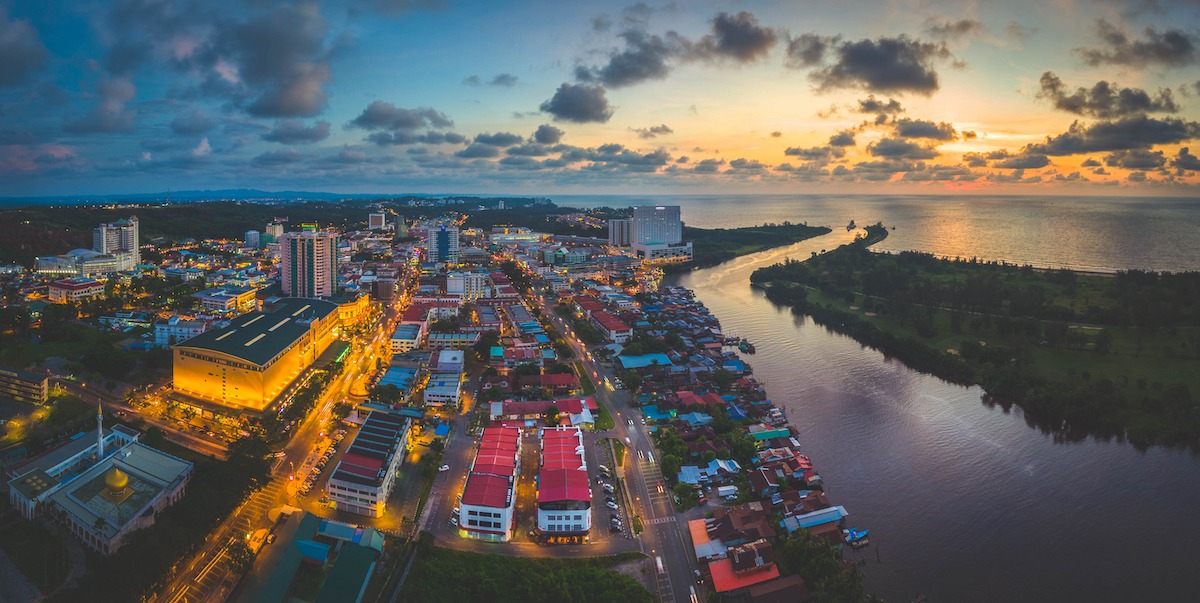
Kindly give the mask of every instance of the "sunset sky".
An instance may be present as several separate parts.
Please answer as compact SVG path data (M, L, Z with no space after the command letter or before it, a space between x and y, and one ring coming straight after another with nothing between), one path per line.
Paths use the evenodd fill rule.
M327 2L144 0L48 2L0 2L0 196L131 193L191 189L252 188L346 192L611 193L955 193L1200 195L1200 3L1194 1L870 2L694 2L648 3L362 0Z

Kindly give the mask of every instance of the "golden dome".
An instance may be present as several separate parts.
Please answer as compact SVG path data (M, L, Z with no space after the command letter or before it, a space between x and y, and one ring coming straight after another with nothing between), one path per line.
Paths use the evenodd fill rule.
M105 483L109 490L113 492L121 492L127 487L129 480L129 476L114 465L107 473L105 477Z

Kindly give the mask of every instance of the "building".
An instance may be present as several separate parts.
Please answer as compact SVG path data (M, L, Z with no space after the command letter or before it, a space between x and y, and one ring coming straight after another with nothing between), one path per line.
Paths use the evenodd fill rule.
M338 331L337 305L326 301L301 298L282 298L263 306L263 310L251 312L234 318L227 327L210 330L174 346L174 391L203 401L259 413L283 400L323 353L330 349Z
M159 322L154 325L155 337L155 347L166 348L201 334L209 328L212 323L204 320L183 320L179 315L174 315L164 322Z
M397 354L409 352L418 348L420 344L425 328L425 324L402 324L397 325L390 339L391 351L393 354Z
M57 276L78 276L83 277L131 270L136 267L135 256L131 253L119 252L115 254L106 254L90 249L75 249L65 254L54 256L40 256L35 259L35 269L40 275Z
M394 478L403 459L410 427L409 418L386 412L371 412L334 470L327 484L328 494L339 510L372 517L382 517L395 482Z
M0 397L35 404L45 404L48 398L48 377L43 374L37 374L19 370L0 368Z
M456 332L452 333L436 332L431 332L426 338L426 347L431 350L463 350L474 345L480 337L480 333L476 332Z
M368 230L378 230L387 229L388 227L386 214L382 213L370 213L368 217Z
M301 232L285 233L281 238L281 259L282 290L285 295L296 297L328 297L336 294L337 233L318 230L316 224L305 224Z
M192 297L198 300L202 309L209 312L222 313L243 313L255 309L256 303L256 288L242 287L227 285L209 289L192 295Z
M480 298L488 297L490 293L489 274L476 272L449 272L447 276L446 295L459 297L466 301L473 301Z
M131 262L133 266L141 263L139 243L139 224L137 216L131 216L127 219L122 219L112 223L103 223L93 230L93 250L102 254L115 255L123 253L131 255Z
M573 541L585 540L591 528L591 492L586 464L582 431L577 427L557 427L540 429L541 457L538 477L537 520L538 530L549 539Z
M424 391L424 404L428 406L457 405L461 394L463 377L463 372L437 372L430 375Z
M244 242L246 247L257 249L262 248L262 240L261 233L256 230L249 230L244 233Z
M460 535L464 537L504 543L512 538L515 521L516 481L518 475L521 443L520 430L515 427L487 427L483 431L477 452L466 480L461 498L459 523Z
M282 223L278 222L272 222L266 226L262 241L264 245L270 243L278 242L282 237L284 233L284 227Z
M53 303L75 303L82 300L104 295L105 284L94 279L83 277L77 277L54 281L49 284L47 296L49 301Z
M77 437L9 471L9 500L28 521L44 515L57 522L93 550L103 555L110 555L120 548L128 534L153 524L158 513L181 498L192 474L193 464L140 443L137 432L120 425L106 431L98 415L98 426L94 437Z
M434 224L426 228L427 240L426 244L427 252L426 261L434 263L443 263L456 264L459 260L459 230L457 226L442 224Z
M463 351L459 350L442 350L432 353L429 364L431 369L439 372L460 373L464 370L464 361L465 355Z
M323 518L298 510L282 514L272 532L280 538L270 547L281 554L266 554L256 569L256 575L265 576L265 580L245 580L240 589L240 597L229 600L241 603L282 603L295 600L291 594L307 585L320 585L307 600L317 603L358 603L362 601L383 547L384 535L377 530Z
M680 218L680 206L641 206L633 208L631 237L632 241L631 246L638 256L649 263L690 261L692 257L692 244L682 240L683 224Z
M617 247L629 247L632 243L632 233L633 219L611 219L609 222L609 231L608 242L610 246Z

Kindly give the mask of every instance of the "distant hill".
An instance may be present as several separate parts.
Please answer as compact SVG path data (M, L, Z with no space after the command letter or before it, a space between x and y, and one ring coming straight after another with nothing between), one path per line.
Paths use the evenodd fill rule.
M236 200L251 201L276 201L285 202L311 200L333 201L350 200L454 198L489 199L529 199L524 197L501 197L482 195L433 194L397 194L379 193L353 194L316 191L267 191L256 189L220 189L208 190L163 191L158 192L105 195L71 195L28 197L0 197L0 206L7 207L37 205L66 205L127 203L172 202Z

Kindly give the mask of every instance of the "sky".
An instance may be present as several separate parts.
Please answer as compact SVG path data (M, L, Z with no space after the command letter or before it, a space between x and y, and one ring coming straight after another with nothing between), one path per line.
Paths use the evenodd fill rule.
M629 2L370 0L284 2L275 0L0 1L0 196L88 195L233 188L361 193L624 194L751 193L1200 195L1200 0L1111 0L807 2Z

